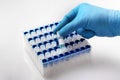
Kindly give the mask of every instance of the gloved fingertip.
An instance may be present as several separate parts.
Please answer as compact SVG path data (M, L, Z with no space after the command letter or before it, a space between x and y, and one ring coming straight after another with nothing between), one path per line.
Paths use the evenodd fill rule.
M61 29L60 24L60 22L53 31L54 34L58 33L56 32L59 31L60 27Z
M77 34L79 34L83 37L87 39L89 39L95 36L95 33L94 32L89 30L86 30L80 33Z
M60 36L63 37L67 36L65 32L64 34L64 32L60 30L59 33Z
M53 30L53 34L56 34L58 32L55 30Z

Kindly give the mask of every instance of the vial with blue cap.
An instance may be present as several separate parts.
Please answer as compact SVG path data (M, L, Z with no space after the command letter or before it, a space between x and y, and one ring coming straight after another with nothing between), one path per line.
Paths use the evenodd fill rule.
M28 38L28 43L30 43L30 45L34 45L35 42L33 38Z
M70 50L72 51L69 51L70 58L72 58L76 55L74 53L76 52L74 50Z
M40 29L37 28L34 30L37 34L37 31Z
M35 43L36 44L38 40L36 39L39 39L38 36L34 36L33 39Z
M48 27L50 26L46 25L45 27L46 33L49 32Z
M57 46L57 41L55 40L54 39L51 43L52 48L53 47Z
M41 43L38 43L38 48L39 46L40 50L44 50L45 49L45 45Z
M40 60L44 59L44 54L43 53L39 51L40 52L37 52L38 59L40 59Z
M62 50L59 46L56 50L57 54L61 54L62 52Z
M53 48L50 53L52 55L50 56L54 56L57 55L56 51L53 49L55 48Z
M45 41L45 36L43 36L45 35L41 36L40 41L41 39L41 42Z
M85 47L86 49L86 53L90 52L91 48L91 46L90 45L86 45Z
M69 51L73 49L73 47L70 43L67 47L68 52Z
M38 35L35 39L34 39L36 44L40 42L40 39Z
M51 45L48 41L46 44L46 49L50 48L51 46Z
M54 55L56 56L53 56L54 62L54 64L58 64L59 60L59 56L58 55Z
M51 31L53 31L52 28L54 24L50 24L49 27L50 25Z
M36 45L32 45L32 47L36 53L37 52L40 50L38 46Z
M51 55L52 54L48 51L46 52L45 53L45 58L49 58Z
M73 37L69 34L66 41L69 42L73 41L72 38Z
M50 57L48 58L49 66L53 66L53 57Z
M67 61L68 61L70 57L69 55L70 53L69 52L65 52L64 54L66 62Z
M54 36L53 32L49 32L49 34L51 37L52 40L54 37Z
M59 55L59 62L63 62L65 57L64 58L64 54L62 53L60 54Z
M56 27L56 25L54 24L50 27L52 27L52 32Z
M50 47L54 47L53 43L52 45L53 41L53 40L49 40Z
M43 59L42 61L44 69L45 68L48 66L47 60L48 61L47 59Z
M32 36L28 33L30 32L24 32L24 34L26 38L30 38Z
M49 32L47 36L46 35L46 40L48 40L53 39L51 35L50 34Z
M44 26L42 30L41 30L43 34L46 33L47 33L47 31L45 27Z
M32 37L36 35L36 32L34 30L30 30L29 32Z
M36 35L41 35L42 33L42 32L39 27L35 32L38 34Z

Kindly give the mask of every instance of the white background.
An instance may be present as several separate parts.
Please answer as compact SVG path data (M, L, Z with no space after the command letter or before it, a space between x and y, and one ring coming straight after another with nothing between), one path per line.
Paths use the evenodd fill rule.
M68 12L73 8L82 2L86 2L99 6L112 9L116 9L120 10L120 1L118 0L69 0L20 0L0 0L0 80L42 80L42 79L38 71L29 61L25 56L26 52L25 53L23 42L23 31L27 30L28 29L38 27L38 26L58 21L60 21L64 15ZM63 78L61 77L56 78L55 80L61 80L59 79L66 80L75 80L73 79L80 80L120 80L120 37L108 38L99 37L95 37L93 38L88 40L92 46L92 50L91 54L92 58L92 65L85 66L79 69L78 71L71 74L73 76L67 76Z

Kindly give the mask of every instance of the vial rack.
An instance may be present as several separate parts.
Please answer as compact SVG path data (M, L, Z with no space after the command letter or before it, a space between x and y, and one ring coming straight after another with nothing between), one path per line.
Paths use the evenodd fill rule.
M82 37L74 31L74 32L68 35L64 38L61 38L57 32L57 34L53 34L53 29L54 31L55 27L60 23L56 22L52 24L50 24L33 29L29 30L24 32L25 43L26 45L26 49L28 52L28 53L39 70L42 75L44 76L48 76L59 71L67 66L71 66L78 63L80 58L80 56L90 53L91 47L87 41Z

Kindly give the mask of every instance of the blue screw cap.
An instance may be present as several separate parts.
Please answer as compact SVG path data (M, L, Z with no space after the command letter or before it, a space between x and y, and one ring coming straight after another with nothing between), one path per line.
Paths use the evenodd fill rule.
M83 38L81 38L80 41L82 42L86 39Z
M38 37L36 36L32 39L36 40Z
M58 56L54 56L54 59L58 59L59 57Z
M40 30L44 29L42 28L44 27L40 27Z
M30 41L34 39L30 38L27 40Z
M45 45L49 42L46 41L42 43L44 44Z
M37 45L32 45L33 50L36 46L37 48Z
M36 28L35 31L36 32L40 29Z
M43 54L46 55L44 54L48 51L47 50L43 50Z
M89 45L84 46L87 48L91 48L91 46Z
M54 26L52 25L54 24L50 24L50 27Z
M71 50L70 53L71 54L75 53L75 51L73 50Z
M81 42L79 40L75 40L75 43L79 44L77 43Z
M24 32L24 35L28 34L28 32Z
M46 33L44 35L45 37L50 34Z
M52 57L49 57L48 60L49 61L53 60Z
M47 25L45 26L46 30L49 26Z
M49 40L49 43L52 43L53 41L54 40Z
M85 50L85 47L82 47L79 49L84 50Z
M50 52L54 49L51 48L49 48L48 51Z
M68 47L69 45L69 43L65 43L65 47Z
M38 43L38 47L40 47L42 44L43 43Z
M51 35L54 33L52 32L48 33Z
M43 59L42 62L45 63L47 62L47 59Z
M57 27L58 23L58 22L56 22L55 24Z
M69 55L69 52L65 52L65 54L64 52L65 56Z
M41 53L42 55L42 52L37 52L38 57Z
M31 30L29 32L30 34L35 31Z
M72 42L74 41L70 42L70 45L73 46L74 42Z
M41 38L41 37L44 35L39 35L40 40Z
M59 57L63 57L64 55L63 54L59 54Z

